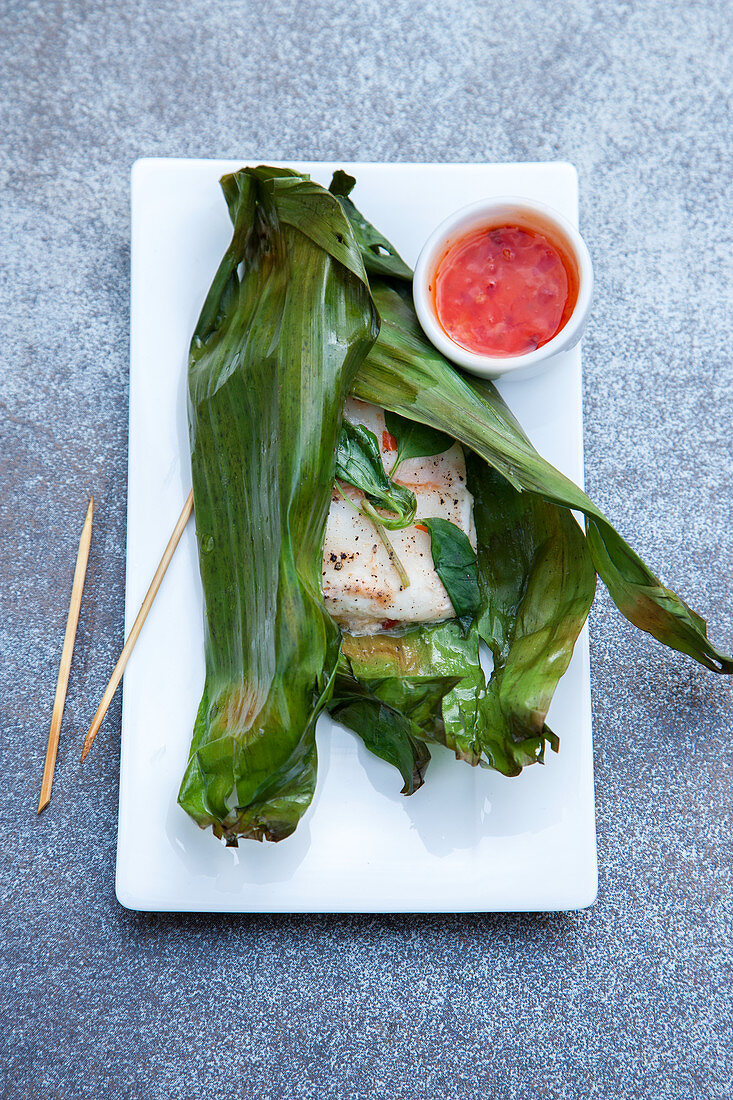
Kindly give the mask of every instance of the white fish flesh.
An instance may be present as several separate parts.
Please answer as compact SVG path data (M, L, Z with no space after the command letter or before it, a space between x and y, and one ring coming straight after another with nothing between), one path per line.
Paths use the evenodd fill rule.
M459 443L439 455L404 460L400 465L396 481L412 490L417 499L417 514L413 526L387 533L411 583L404 588L387 551L370 520L361 514L334 489L325 534L322 570L323 593L328 611L344 630L350 633L371 634L406 623L441 621L453 617L454 612L447 593L434 568L427 529L419 529L420 518L440 517L450 521L464 531L475 549L476 536L473 518L473 499L466 486L465 458ZM352 423L363 424L374 433L380 445L385 471L389 473L396 459L393 443L386 430L384 411L351 397L346 403L345 415ZM360 490L340 482L340 490L357 504L364 498Z

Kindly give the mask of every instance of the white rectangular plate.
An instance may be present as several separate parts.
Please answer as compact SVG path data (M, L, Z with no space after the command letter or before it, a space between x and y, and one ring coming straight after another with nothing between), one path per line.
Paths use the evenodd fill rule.
M238 849L227 849L188 818L175 802L203 684L202 599L193 526L189 524L125 673L116 890L121 904L139 910L262 912L563 910L589 906L597 888L588 645L584 631L550 709L549 722L561 739L561 751L513 779L457 762L447 751L435 749L424 787L409 799L399 795L400 777L387 764L368 754L354 735L323 717L318 724L319 775L313 803L293 836L277 845L243 841ZM185 397L187 346L204 298L231 232L218 178L227 171L268 160L257 156L234 161L138 160L132 172L132 293L126 626L129 630L191 484ZM327 186L333 169L343 168L357 176L356 203L411 264L434 226L456 208L490 195L514 194L545 201L577 224L577 182L574 167L563 163L502 165L356 164L338 162L289 164ZM574 480L583 484L580 351L562 356L540 379L502 385L502 392L540 452Z

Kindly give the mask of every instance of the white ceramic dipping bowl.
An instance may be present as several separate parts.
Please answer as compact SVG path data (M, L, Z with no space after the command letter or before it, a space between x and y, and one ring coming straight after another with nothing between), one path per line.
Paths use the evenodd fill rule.
M574 347L580 339L588 319L593 291L593 269L588 249L579 233L563 216L547 205L523 198L506 196L483 200L460 209L443 221L427 240L418 257L413 280L413 293L416 312L426 334L434 345L450 360L476 375L492 378L525 378L535 376L557 355ZM575 307L563 328L550 340L535 350L515 356L500 357L469 351L450 337L438 318L435 301L435 274L440 263L453 246L468 234L483 227L490 229L504 225L512 225L542 233L563 252L566 262L574 264L578 290Z

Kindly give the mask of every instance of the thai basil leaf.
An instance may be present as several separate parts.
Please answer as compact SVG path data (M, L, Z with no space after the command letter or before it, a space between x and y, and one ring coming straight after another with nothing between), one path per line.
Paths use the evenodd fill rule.
M235 845L239 836L277 841L292 833L311 800L316 780L315 722L332 691L341 645L340 632L324 610L321 587L322 545L333 485L336 449L344 401L362 360L377 335L378 322L356 241L338 202L324 189L294 172L262 168L241 170L221 182L233 222L233 236L214 279L191 342L188 377L190 443L199 560L205 604L205 684L178 802L200 824Z
M387 429L397 443L397 455L395 465L399 465L402 461L416 457L426 457L443 453L455 444L455 440L444 433L405 418L387 410L384 415Z
M374 433L364 426L343 420L336 457L336 477L361 490L372 504L395 514L396 519L380 514L379 521L389 529L400 529L408 526L413 522L416 512L416 499L414 493L407 487L392 481L385 472L378 441Z
M462 619L472 616L478 609L480 602L478 579L477 556L466 534L453 523L442 518L421 518L419 523L429 529L433 562L437 573L447 592L457 618Z

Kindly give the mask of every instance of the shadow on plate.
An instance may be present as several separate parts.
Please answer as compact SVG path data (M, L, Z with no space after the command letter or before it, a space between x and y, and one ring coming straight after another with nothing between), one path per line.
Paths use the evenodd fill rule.
M424 786L408 798L400 794L401 780L394 768L370 754L357 738L357 756L364 773L364 780L390 802L398 800L403 811L428 852L444 857L455 851L474 848L483 837L512 836L538 832L556 824L562 815L556 800L557 790L552 801L543 795L541 782L547 780L546 770L539 765L527 770L520 776L510 779L488 769L474 768L457 760L449 750L431 746L431 758ZM549 767L561 763L556 759L549 762ZM334 736L342 732L335 726Z

